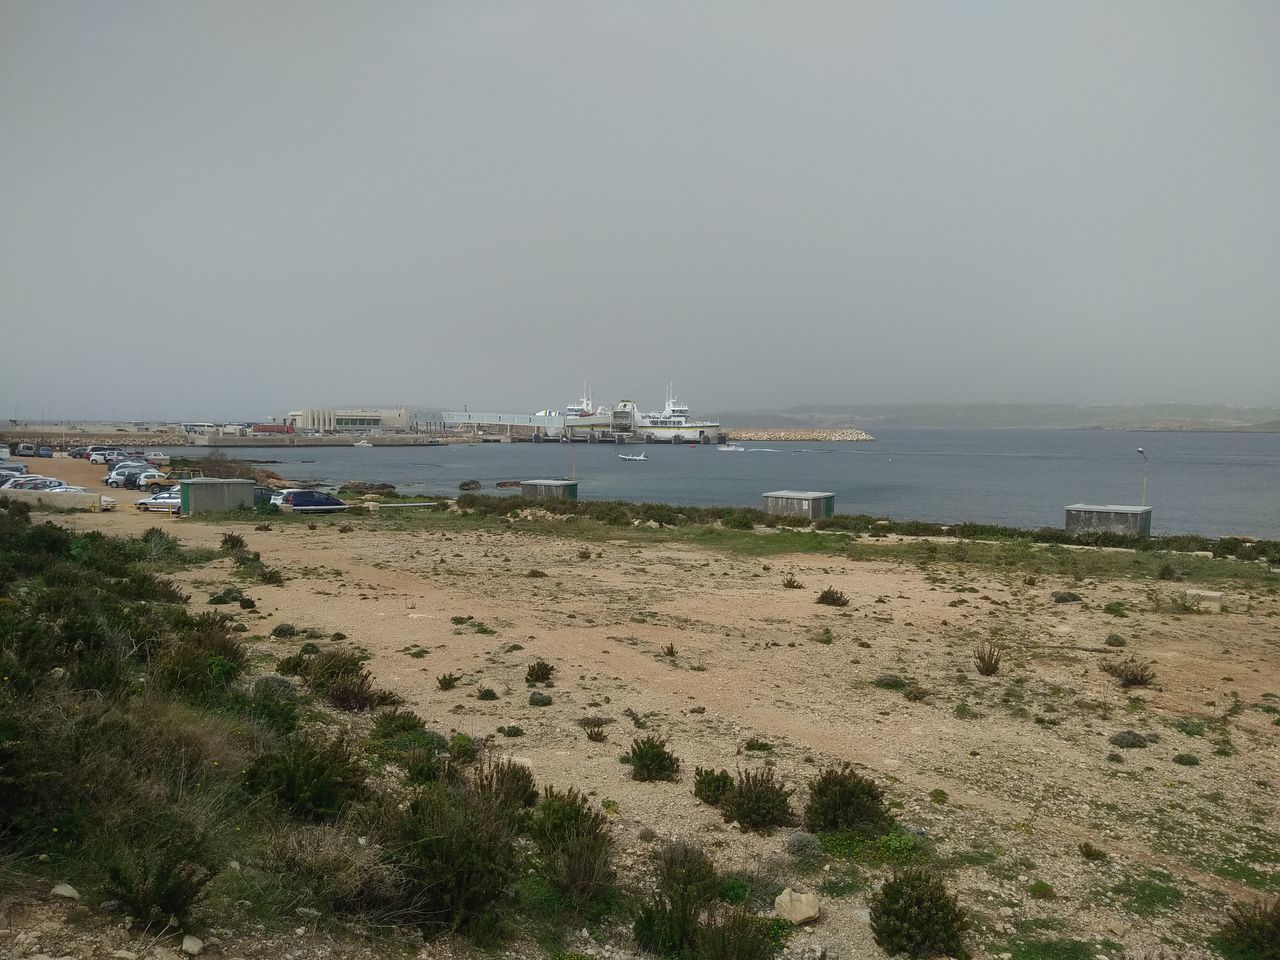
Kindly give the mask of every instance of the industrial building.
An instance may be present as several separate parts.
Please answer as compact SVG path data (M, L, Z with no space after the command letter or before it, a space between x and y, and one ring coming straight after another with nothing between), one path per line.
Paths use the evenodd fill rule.
M417 425L405 407L396 408L340 410L315 408L292 411L280 418L273 418L273 422L288 426L301 433L342 434L407 433L416 431Z

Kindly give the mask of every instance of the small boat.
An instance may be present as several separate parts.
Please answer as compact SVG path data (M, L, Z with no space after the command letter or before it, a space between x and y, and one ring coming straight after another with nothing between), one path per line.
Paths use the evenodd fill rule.
M352 445L355 447L362 448L366 448L373 447L373 444L367 440L359 440Z
M638 455L618 454L619 459L635 462L647 462L647 458L646 454L642 453Z
M746 447L736 444L731 443L719 445L716 449L720 452L745 452Z

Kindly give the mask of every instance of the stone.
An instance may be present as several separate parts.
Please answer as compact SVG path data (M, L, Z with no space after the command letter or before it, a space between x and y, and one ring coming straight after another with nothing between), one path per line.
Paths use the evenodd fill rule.
M59 883L51 891L51 896L73 900L80 900L80 895L76 889L70 885L65 883Z
M775 898L775 912L779 917L789 920L794 926L816 919L819 915L819 903L816 895L808 893L796 893L789 887Z
M183 937L181 947L182 951L189 956L195 956L201 953L204 948L204 944L201 939L192 935L187 935Z
M139 954L125 949L119 949L112 952L110 955L114 960L138 960Z
M1070 591L1055 591L1053 594L1053 599L1055 603L1075 603L1082 602L1080 595Z
M295 910L296 914L308 919L318 919L321 915L320 911L311 908L299 906Z

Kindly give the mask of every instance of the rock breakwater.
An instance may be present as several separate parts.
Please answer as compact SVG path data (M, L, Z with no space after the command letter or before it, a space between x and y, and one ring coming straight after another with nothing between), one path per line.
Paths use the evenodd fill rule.
M857 428L822 429L818 428L772 428L760 429L747 428L730 430L732 438L739 441L824 441L865 442L874 441L875 437Z

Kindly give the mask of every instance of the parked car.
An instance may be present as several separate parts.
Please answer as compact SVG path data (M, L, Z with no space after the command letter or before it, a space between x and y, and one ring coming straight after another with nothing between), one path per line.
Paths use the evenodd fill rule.
M21 490L46 490L67 485L61 479L39 476L21 476L7 480L0 486L0 490L8 489Z
M141 465L134 463L124 463L114 467L109 474L103 477L103 483L109 486L132 488L128 481L131 476L134 480L134 487L138 487L137 478L144 474L151 476L163 478L164 474L151 469L145 464Z
M181 494L179 490L165 490L137 501L135 505L140 511L147 512L151 511L174 512L180 510Z
M71 486L59 487L51 488L45 492L53 494L72 493L79 493L84 494L93 492L83 487ZM114 510L117 506L117 502L114 498L104 495L100 495L100 509L104 511Z
M36 449L34 445L30 443L19 443L14 450L14 455L22 457L34 457L36 454Z
M119 449L110 448L92 452L89 456L88 459L91 464L112 464L127 460L127 455Z
M42 446L38 448L37 456L41 458L51 458L54 456L54 452L52 448L48 446Z
M318 491L299 489L286 489L273 496L271 502L281 506L287 505L297 512L330 513L349 509L349 505L332 495Z
M29 469L26 463L18 461L6 461L0 462L0 475L9 476L23 475L27 473Z
M87 455L89 448L87 447L73 447L68 450L68 454L71 458L78 459L84 459Z

